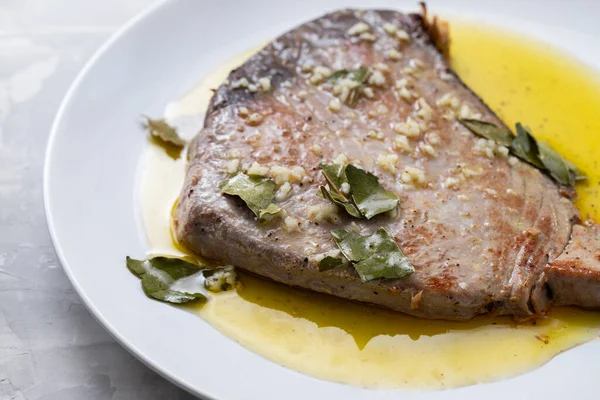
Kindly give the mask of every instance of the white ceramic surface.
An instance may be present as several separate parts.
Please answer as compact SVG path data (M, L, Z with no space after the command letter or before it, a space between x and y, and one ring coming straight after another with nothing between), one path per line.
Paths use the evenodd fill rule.
M160 373L195 394L218 400L266 399L428 399L445 400L525 398L532 394L544 399L595 398L600 387L595 366L600 358L600 341L595 341L562 354L543 367L525 375L499 382L439 392L374 391L318 380L279 366L245 349L223 335L199 318L181 310L147 299L139 289L139 281L124 268L125 255L142 256L147 250L139 214L138 179L142 153L146 140L139 127L139 114L159 115L168 101L177 98L212 69L231 56L265 41L297 24L330 10L345 7L375 7L416 10L414 1L362 1L316 0L281 2L270 1L196 0L173 0L160 3L132 21L115 35L89 62L70 89L58 113L48 145L44 181L45 206L51 234L59 257L74 286L90 310L114 337L134 354ZM571 52L587 63L600 69L600 26L585 25L587 33L576 33L578 16L591 11L586 0L564 3L548 1L513 2L499 1L473 2L472 1L429 1L432 12L498 24L542 39Z

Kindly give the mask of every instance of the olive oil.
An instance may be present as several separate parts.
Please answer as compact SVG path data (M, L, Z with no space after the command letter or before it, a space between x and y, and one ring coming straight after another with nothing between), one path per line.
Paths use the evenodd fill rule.
M468 322L435 321L419 319L386 310L289 287L240 272L242 287L238 290L214 295L207 304L191 309L222 332L253 351L282 365L322 379L373 388L447 388L497 380L516 375L539 367L562 351L597 337L600 332L600 314L567 308L553 309L548 318L520 326L508 318L480 317ZM453 66L466 83L510 126L519 121L530 126L537 137L547 140L566 157L575 162L591 179L578 187L579 197L577 204L584 215L596 216L597 188L600 177L600 167L594 160L594 150L600 147L600 116L593 111L600 109L600 86L593 72L542 44L503 31L475 25L457 23L452 25L452 48ZM173 160L158 147L149 145L142 182L142 215L152 253L184 255L184 251L174 244L170 231L171 210L183 183L185 164L183 159ZM224 80L229 70L242 63L253 51L230 61L204 79L201 84L180 100L168 105L166 114L170 119L189 118L204 112L213 89ZM201 356L200 342L196 351Z

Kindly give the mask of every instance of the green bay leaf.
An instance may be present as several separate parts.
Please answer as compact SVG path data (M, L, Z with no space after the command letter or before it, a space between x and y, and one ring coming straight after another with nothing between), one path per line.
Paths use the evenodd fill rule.
M239 173L229 179L220 183L222 193L237 196L241 198L252 212L257 216L259 221L263 222L271 219L281 211L282 208L273 203L275 197L276 185L274 181L265 177L252 175L247 175L243 173Z
M399 199L396 194L383 188L379 183L379 179L374 175L352 165L348 165L345 172L353 200L359 211L365 218L370 219L376 215L395 209L399 204Z
M416 272L410 261L403 253L397 243L384 228L380 228L371 235L363 236L357 233L347 231L343 229L338 229L331 232L333 239L344 256L351 262L363 282L381 278L398 279L406 277Z
M399 204L399 198L395 193L388 191L381 186L377 177L370 173L352 165L344 166L337 164L322 165L320 165L328 185L320 187L320 192L323 197L334 203L343 207L352 217L370 219L379 214L395 209Z
M558 182L564 185L573 186L575 182L574 176L570 170L568 165L565 161L548 143L539 141L537 144L539 152L539 158L551 176Z
M539 158L537 144L535 139L526 128L521 125L521 123L517 123L516 126L517 135L513 140L510 147L511 153L522 160L527 162L542 170L544 169L544 165Z
M178 258L164 257L160 256L158 257L153 257L147 260L136 260L126 256L126 265L129 270L141 280L142 289L147 296L158 300L171 303L180 304L197 301L204 301L207 299L205 295L199 292L193 293L184 292L172 289L173 284L180 279L185 278L197 273L201 270L198 266Z
M458 121L472 132L479 136L493 140L497 143L509 147L511 154L541 170L551 176L554 181L563 185L570 186L574 186L576 181L588 179L585 175L579 171L575 165L562 157L549 144L536 140L528 128L524 127L521 123L516 123L516 130L517 134L515 137L508 131L491 123L473 119L459 119Z
M340 266L346 264L345 260L337 257L327 256L326 256L318 263L318 267L320 271L324 271L332 269Z
M504 146L510 146L514 137L510 131L497 126L494 124L474 119L458 119L459 122L473 133L484 138L492 140Z
M564 159L568 169L572 176L575 181L578 181L587 180L587 176L578 169L573 163L568 160Z
M146 119L144 126L148 131L151 136L161 141L176 147L181 148L185 147L186 141L181 138L178 133L176 129L171 126L163 119L152 119L146 116L142 116Z

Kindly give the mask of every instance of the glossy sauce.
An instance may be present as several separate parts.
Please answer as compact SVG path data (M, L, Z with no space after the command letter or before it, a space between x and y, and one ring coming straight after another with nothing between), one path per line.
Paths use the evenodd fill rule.
M424 320L361 304L287 287L240 272L241 289L216 295L206 304L191 309L215 327L246 347L278 363L319 378L360 386L384 388L447 388L497 380L528 371L543 364L563 350L597 337L600 332L600 314L573 309L555 309L549 317L534 324L515 325L510 318L480 317L465 323ZM595 206L600 168L594 161L593 149L600 147L600 118L593 111L600 109L600 86L592 72L543 45L505 32L477 26L456 23L453 27L453 66L462 78L511 126L518 120L528 124L537 136L548 140L590 176L588 183L577 188L581 196L577 203L583 215L596 215ZM153 144L148 149L142 185L142 213L152 253L183 255L173 242L170 230L170 213L183 183L185 164L183 159L174 160ZM204 79L202 83L185 96L167 107L166 116L171 122L184 124L204 111L214 88L224 80L230 70L244 61L253 51L234 58Z

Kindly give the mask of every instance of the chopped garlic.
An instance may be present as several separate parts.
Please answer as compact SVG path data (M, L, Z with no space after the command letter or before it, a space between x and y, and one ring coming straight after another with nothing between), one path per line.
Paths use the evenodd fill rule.
M408 141L407 137L403 135L398 135L394 140L395 149L401 151L409 153L413 151Z
M309 80L310 84L316 85L322 82L327 79L332 75L332 71L328 67L318 66L313 68L312 75Z
M301 72L305 73L312 72L314 68L314 66L310 64L303 64L300 66Z
M366 96L365 97L369 98L373 98L374 96L374 92L372 88L368 87L363 87L362 90L362 94Z
M366 23L361 21L357 23L350 28L348 29L347 33L354 36L357 35L370 31L370 26Z
M450 93L447 93L437 100L436 104L439 106L451 107L450 108L455 110L459 108L460 104L460 103L458 99L454 94Z
M338 215L338 207L334 204L327 204L325 205L309 206L307 210L307 218L314 221L318 223L330 222L336 224L340 222L340 219Z
M459 117L462 119L479 119L481 118L481 114L473 112L468 105L462 105L459 112Z
M333 161L333 163L341 165L346 165L348 164L348 160L347 156L343 153L340 153Z
M383 154L379 154L377 158L377 164L383 169L391 173L396 173L397 169L396 167L398 160L398 155L394 154L389 154L385 155Z
M261 114L257 113L253 113L246 119L246 123L251 126L256 126L260 124L262 122L263 118Z
M382 25L383 30L388 34L391 35L397 34L396 33L398 29L394 24L387 22Z
M401 181L406 184L420 185L424 185L426 181L425 175L424 171L418 168L409 166L405 168L401 176Z
M369 130L371 131L368 131L367 135L369 138L381 140L384 139L385 136L383 132L374 130Z
M322 155L323 151L323 147L318 144L314 144L311 146L311 150L317 155Z
M350 186L348 182L343 182L340 187L341 192L346 195L350 193Z
M428 156L430 157L434 157L437 156L437 152L436 151L431 145L427 143L421 142L418 146L421 151L422 152Z
M401 29L399 29L395 32L395 36L401 41L409 41L410 39L410 38L409 34L405 31Z
M302 100L306 99L307 95L308 97L308 92L305 90L300 90L297 94L298 98L302 99Z
M469 179L473 177L481 175L483 173L483 169L480 167L476 170L469 168L463 168L462 171L462 175L463 175L465 179Z
M421 119L426 122L431 120L433 114L433 110L432 109L426 101L425 99L421 98L419 98L416 103L417 109L416 115Z
M231 82L230 87L233 89L244 88L248 87L249 83L248 79L244 77L235 81Z
M420 136L421 130L419 125L412 117L408 117L405 123L398 123L394 124L393 129L398 133L412 138Z
M271 90L271 78L269 77L263 77L258 80L259 85L261 86L262 90L266 92L267 91Z
M233 266L226 266L215 271L209 276L205 280L204 285L206 289L212 292L219 292L231 289L236 285L237 279L235 270Z
M385 72L390 72L390 68L387 64L379 62L379 63L374 64L372 67L373 68L380 71Z
M399 89L397 93L398 93L398 96L407 101L410 101L415 97L413 93L409 91L406 87L402 87L404 88Z
M300 223L298 219L289 216L284 219L283 224L283 229L288 232L296 232L300 231Z
M290 179L292 175L292 170L288 168L279 166L272 166L271 169L271 174L276 184L281 185L287 182L290 182Z
M352 90L357 89L361 83L349 78L344 78L342 79L338 79L335 84L333 88L333 95L340 97L341 102L345 103L350 95Z
M398 50L394 49L390 49L385 53L385 57L390 60L395 61L397 61L401 59L402 57L402 55Z
M448 177L444 182L444 186L449 189L457 189L460 182L459 179L452 177Z
M435 146L440 144L441 140L439 136L436 132L430 132L425 135L425 138L429 144Z
M225 166L225 169L228 174L233 174L239 171L240 161L239 159L233 159L229 161L228 161Z
M334 98L330 100L328 105L328 109L333 112L339 112L341 109L341 103L339 99L338 98Z
M246 107L241 107L239 108L238 109L238 115L243 118L244 118L248 116L250 112L248 108Z
M269 169L268 167L262 167L260 163L256 162L254 162L248 170L248 175L253 175L264 176L268 173Z
M378 87L382 87L385 85L386 81L385 77L381 71L379 70L374 70L370 76L369 75L368 82L369 84Z
M378 115L386 115L389 111L388 107L384 104L380 104L376 107L376 111Z
M409 84L409 80L406 78L401 78L403 79L396 80L395 83L395 87L398 89L405 88Z
M303 167L299 166L295 166L291 169L292 173L290 178L292 182L297 182L302 181L302 180L306 175L306 173Z
M291 183L285 182L278 190L275 197L276 201L280 202L288 198L288 197L291 192L292 188L290 184Z
M495 153L501 157L503 158L507 158L509 153L509 149L506 147L501 145L497 145L495 149Z
M473 155L481 155L490 159L494 158L494 151L496 147L496 142L492 140L488 140L483 138L479 138L476 142L472 149Z
M363 40L370 41L372 42L376 40L376 36L369 32L364 32L359 35L359 38Z

